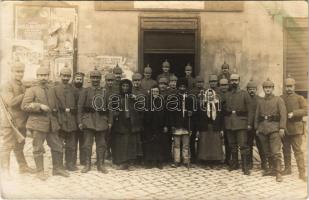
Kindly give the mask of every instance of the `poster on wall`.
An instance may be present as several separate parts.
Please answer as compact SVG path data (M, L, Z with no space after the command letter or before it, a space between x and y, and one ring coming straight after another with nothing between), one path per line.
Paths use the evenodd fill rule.
M69 64L73 71L76 69L73 66L75 54L76 54L74 47L74 42L77 38L77 12L75 8L69 7L51 7L37 6L15 5L15 41L12 50L13 60L19 60L26 63L29 65L38 65L42 64L50 68L52 80L57 80L59 77L59 69L64 61ZM30 71L33 73L34 66ZM33 76L28 78L34 78Z

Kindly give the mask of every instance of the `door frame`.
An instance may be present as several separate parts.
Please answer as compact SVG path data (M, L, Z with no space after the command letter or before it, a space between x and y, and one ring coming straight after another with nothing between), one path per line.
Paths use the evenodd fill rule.
M145 66L144 61L144 32L152 30L155 31L160 31L164 32L171 31L194 31L195 37L195 48L194 52L195 58L195 76L199 74L200 70L200 30L201 32L200 25L200 18L199 13L188 13L182 14L184 13L142 13L139 15L138 32L138 72L142 73ZM174 52L170 51L169 53L186 53L184 52Z

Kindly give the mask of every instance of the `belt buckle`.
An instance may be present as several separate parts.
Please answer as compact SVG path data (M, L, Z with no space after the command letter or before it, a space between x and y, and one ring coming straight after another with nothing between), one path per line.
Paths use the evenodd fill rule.
M269 119L268 116L264 116L264 119L267 120Z
M70 112L70 108L65 108L65 112Z
M232 114L236 114L236 111L234 110L233 109Z

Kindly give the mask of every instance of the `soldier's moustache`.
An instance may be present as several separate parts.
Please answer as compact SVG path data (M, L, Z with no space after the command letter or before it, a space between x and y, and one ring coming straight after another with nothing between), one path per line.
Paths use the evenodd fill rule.
M230 85L234 88L237 88L238 84L237 83L233 83Z

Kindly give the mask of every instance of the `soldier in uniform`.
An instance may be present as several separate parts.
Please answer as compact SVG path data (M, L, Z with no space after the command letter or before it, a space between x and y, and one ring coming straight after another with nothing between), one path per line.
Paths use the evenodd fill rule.
M188 83L188 90L191 90L194 86L195 88L195 82L196 82L195 78L192 77L192 66L188 63L185 67L185 78L187 79Z
M153 86L157 85L157 82L151 78L152 74L152 70L149 66L148 64L147 67L144 68L144 77L141 82L141 85L142 89L143 89L148 92Z
M251 124L252 122L253 113L251 110L251 100L247 92L239 88L239 84L240 78L238 74L232 74L230 78L231 84L231 91L227 92L225 99L224 111L225 115L225 129L227 133L229 145L231 148L232 159L230 163L230 167L229 170L234 170L238 169L238 146L240 149L242 165L242 170L245 175L250 175L250 172L247 161L248 152L247 137L247 130L250 130L252 126Z
M174 75L173 74L170 78L168 89L171 90L177 90L177 82L178 78Z
M165 98L170 92L168 89L168 79L165 77L161 77L160 79L159 77L158 84L160 92L160 94L164 96Z
M261 143L258 137L256 137L256 127L254 127L254 118L252 118L252 122L251 124L253 125L252 129L248 131L248 139L249 153L248 160L249 168L252 169L253 165L253 148L254 140L256 141L256 145L260 156L261 162L261 168L264 170L266 170L267 166L267 162L262 148ZM252 80L250 80L247 85L247 91L251 98L251 103L252 109L250 109L254 112L256 111L257 103L257 101L261 98L256 94L257 90L257 84Z
M81 165L85 165L85 157L84 152L82 148L83 144L83 132L79 129L76 130L76 135L75 152L73 162L74 165L76 165L77 157L77 149L80 149L79 150L79 157L80 163ZM83 89L84 77L84 73L80 72L76 72L74 76L73 82L73 86L75 99L75 105L77 105L80 94L84 88ZM78 145L78 148L77 147Z
M52 160L53 168L53 175L58 175L62 176L67 177L69 176L68 172L64 170L63 161L63 145L58 132L60 128L57 117L58 107L54 87L48 84L49 74L49 69L45 67L39 67L36 72L39 83L26 91L24 98L21 105L22 110L29 113L29 116L27 120L26 128L31 131L33 135L33 153L36 166L37 170L37 177L42 180L46 180L48 178L44 173L44 159L43 155L45 151L44 150L44 141L46 140L48 145L51 149Z
M302 117L307 116L307 105L306 101L303 96L301 96L295 93L295 80L291 78L287 78L285 81L286 89L285 93L282 97L285 103L287 111L287 130L285 135L283 139L283 151L285 168L282 175L290 174L292 173L291 166L291 148L292 146L295 157L299 173L299 178L307 182L307 178L305 174L305 166L304 155L302 149L302 139L304 132L304 125L302 121Z
M261 141L262 147L266 157L269 161L272 160L277 182L282 182L281 169L281 139L283 138L286 127L287 114L285 105L283 100L279 97L273 95L274 83L268 79L263 83L263 89L266 96L258 101L257 106L255 117L255 123L254 127L258 130L256 132ZM263 173L263 175L269 175L274 173L268 170Z
M219 87L218 83L218 79L217 75L212 74L210 75L209 76L209 87L217 92L219 92L219 90L218 85Z
M25 66L23 63L14 63L11 69L13 77L11 81L10 81L1 88L2 98L14 120L15 120L16 128L21 132L24 137L26 136L26 127L27 113L23 112L20 107L26 89L22 82L24 74L24 70ZM20 173L35 173L34 169L30 168L27 163L23 152L24 148L25 142L18 143L13 131L14 131L6 117L7 116L2 116L1 119L2 139L1 148L1 168L3 173L9 176L10 154L13 149L18 164Z
M59 130L60 137L63 141L65 145L65 165L67 170L76 172L77 168L75 164L76 140L76 133L78 128L76 119L77 115L77 102L76 97L74 93L74 89L71 84L69 84L71 77L72 72L70 68L65 67L60 70L61 83L60 83L55 86L55 92L57 100L58 110L58 120L60 124L60 132Z
M120 81L121 81L123 72L121 68L120 68L118 64L113 68L113 73L115 77L113 85L113 94L118 93L119 93L119 89Z
M225 94L227 92L229 88L229 84L228 79L224 78L223 78L219 80L219 89L221 94Z
M221 72L218 76L219 81L220 80L224 78L228 79L230 82L230 77L231 75L229 71L229 66L225 61L224 63L221 67Z
M86 162L85 166L81 172L86 173L91 170L91 161L92 149L94 138L96 143L97 166L97 170L102 173L108 173L108 172L104 165L104 161L106 148L106 143L105 138L109 128L111 128L112 120L111 114L107 108L108 104L106 90L100 86L101 76L101 72L96 69L90 72L91 86L83 90L79 98L78 105L78 123L79 129L83 130L84 134L84 146L83 148L85 152Z
M162 64L162 69L163 73L162 73L157 76L157 80L158 82L160 78L163 77L167 78L168 82L169 82L170 78L173 74L174 73L170 73L170 64L166 59Z

